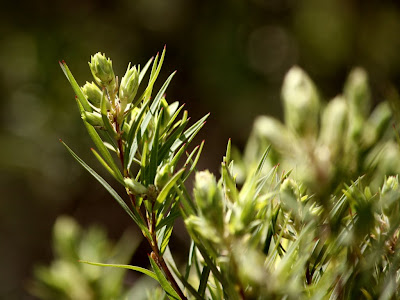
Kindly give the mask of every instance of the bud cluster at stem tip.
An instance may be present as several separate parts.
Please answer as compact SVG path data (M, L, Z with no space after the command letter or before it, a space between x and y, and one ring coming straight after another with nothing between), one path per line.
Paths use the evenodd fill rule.
M94 78L96 82L99 86L107 88L108 91L114 91L116 87L116 82L111 60L110 58L106 58L105 54L97 53L91 57L91 62L89 62L90 69Z

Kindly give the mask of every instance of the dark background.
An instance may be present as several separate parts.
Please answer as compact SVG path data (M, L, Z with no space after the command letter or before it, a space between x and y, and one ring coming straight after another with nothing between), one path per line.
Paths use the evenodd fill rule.
M219 1L214 0L32 1L13 1L1 2L0 20L0 299L31 299L23 289L32 273L32 267L39 263L49 263L51 258L50 235L55 218L61 214L73 215L84 226L94 223L103 223L112 238L118 238L125 228L135 226L105 191L69 155L58 141L60 137L100 173L104 174L90 154L91 143L79 116L72 91L58 64L58 60L65 59L80 85L92 80L87 62L92 54L100 51L112 58L116 75L123 75L129 62L142 65L167 44L167 56L158 84L162 83L172 71L179 70L167 93L167 100L184 102L193 120L211 112L210 118L199 137L206 140L205 150L200 163L200 169L208 168L217 174L228 137L242 150L250 131L254 117L261 114L275 115L281 119L280 88L284 74L292 65L297 64L306 70L320 88L325 101L340 93L347 73L355 66L362 66L368 71L375 101L385 99L390 86L400 87L400 6L397 1L315 0L241 0ZM146 246L133 258L136 265L144 264ZM183 243L182 238L175 237L176 244Z

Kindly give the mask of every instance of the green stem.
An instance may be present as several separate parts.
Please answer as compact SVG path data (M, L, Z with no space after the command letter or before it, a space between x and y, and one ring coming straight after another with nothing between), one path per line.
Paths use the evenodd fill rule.
M151 235L151 239L144 235L151 247L156 259L155 260L159 266L164 272L167 278L171 284L173 288L177 293L182 300L187 300L186 296L184 295L172 274L169 269L165 261L159 251L158 246L156 232L156 213L152 208L151 217L146 217L149 231ZM115 116L114 121L118 138L119 157L123 168L123 173L126 178L130 172L124 167L124 156L122 136L119 124ZM133 207L137 212L142 220L145 221L145 218L142 213L136 202L135 196L128 191L127 192L132 203Z

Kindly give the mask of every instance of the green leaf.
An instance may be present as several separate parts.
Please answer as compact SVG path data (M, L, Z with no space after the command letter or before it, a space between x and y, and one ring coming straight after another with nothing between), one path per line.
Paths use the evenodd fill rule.
M148 142L146 138L144 141L142 156L141 163L141 176L143 184L147 185L149 184L148 179L146 172L147 168L148 154L149 151L148 146Z
M135 135L137 130L141 124L142 118L150 102L148 101L144 103L143 104L139 112L136 117L136 119L134 123L131 127L129 131L127 141L126 150L129 154L130 155L125 155L124 160L124 166L126 169L129 164L129 159L132 155L133 159L135 155L138 147L138 145L137 136L135 139Z
M171 235L173 231L173 222L170 222L165 228L164 226L163 233L161 238L160 253L162 255L163 255L169 242Z
M91 150L95 156L98 160L109 173L119 182L123 185L125 185L123 181L121 181L121 178L115 174L115 173L108 165L104 160L97 152L95 149L91 148Z
M173 125L175 120L185 105L184 103L183 105L181 105L178 109L173 115L164 129L164 132L163 133L168 131L172 126Z
M227 168L225 163L221 163L222 176L222 180L224 185L225 193L228 199L233 203L237 203L239 199L239 195L237 190L235 181L234 180L230 174Z
M141 71L140 70L139 77L139 85L140 83L147 72L148 69L150 65L153 60L153 56L152 58L148 60L148 61Z
M269 145L263 154L263 155L256 170L256 176L259 176L262 170L265 163L267 157L271 149L271 146Z
M162 160L166 159L170 153L175 153L171 149L172 146L175 142L179 138L186 126L188 122L189 121L186 121L181 123L177 129L173 132L163 144L160 149L159 152L158 159L158 163L162 163Z
M169 299L176 300L181 300L181 299L177 293L172 287L168 280L165 277L163 273L154 260L151 256L149 256L149 260L161 286L163 288L167 295Z
M170 82L175 74L175 72L174 71L167 79L161 88L154 100L141 125L139 135L142 136L146 130L151 119L155 114L159 107L161 100L161 99L167 88ZM135 153L136 155L137 145L134 144L137 143L137 139L134 139L134 142L132 146L132 149L130 149L129 157L127 165L128 170L129 169L133 160Z
M95 144L100 153L106 162L112 169L119 178L120 176L120 180L123 180L123 177L120 171L110 153L104 143L95 129L95 128L85 121L84 120L84 125L85 125L89 134L89 135ZM78 105L82 113L83 108L78 101Z
M229 165L231 161L231 139L229 139L228 142L227 147L226 154L224 158L224 161L226 165Z
M158 162L159 138L159 134L161 125L161 121L164 113L164 111L162 108L158 117L155 130L151 144L149 168L149 183L150 183L154 184L154 180L157 172Z
M59 62L60 66L71 85L78 99L85 111L91 112L93 111L88 101L82 91L80 87L77 83L75 79L69 69L65 61L61 61L63 62Z
M194 160L195 161L191 161L191 156L193 155L189 155L189 156L185 164L185 167L189 162L190 160L191 164L191 165L188 172L185 175L182 181L185 182L187 179L196 168L196 166L199 160L200 156L202 152L205 141L203 140L200 145L200 147L195 149L195 150L198 149L198 151L196 156ZM194 153L194 149L193 152L190 154Z
M191 243L188 256L188 259L185 272L185 279L186 281L188 277L189 278L191 268L194 262L195 265L196 263L196 248L194 243L192 239L191 242Z
M116 139L113 139L107 131L103 130L102 130L97 131L97 132L102 140L107 149L111 150L112 152L117 153L118 149L118 146L115 140Z
M187 142L185 143L190 143L195 136L198 132L204 125L206 120L210 114L207 114L188 129L184 132L184 133L179 139L175 141L171 148L171 151L174 151L182 145L182 143Z
M162 204L166 198L171 189L184 172L186 170L183 168L177 172L167 183L161 191L157 197L156 202L156 206L158 203L158 206Z
M207 287L208 279L210 274L210 270L211 270L206 264L203 269L200 280L199 288L198 289L198 293L203 297L204 297L206 288Z
M217 267L212 260L208 255L208 251L202 246L204 245L195 242L196 246L200 252L205 261L207 265L211 270L216 279L221 283L223 287L229 288L231 286L226 280L218 269Z
M139 272L144 274L158 281L159 282L158 278L155 273L151 271L144 268L129 265L119 264L110 264L100 263L82 260L79 260L79 262L91 265L105 267L111 267L127 269Z
M154 60L150 76L149 82L145 90L142 95L138 99L137 103L135 103L135 105L141 101L143 100L146 101L150 98L154 84L158 76L165 57L166 47L164 47L159 63L158 62L158 55L160 54L157 54L155 59Z
M141 229L143 232L147 237L151 237L151 236L146 226L140 217L138 216L133 212L131 210L124 201L112 187L99 175L91 168L80 158L61 140L60 141L67 149L72 156L91 174L96 180L100 182L103 186L111 195L125 211L135 222Z
M158 223L156 227L156 231L158 231L159 230L165 226L167 226L174 222L176 218L180 216L180 214L179 210L173 210L167 215L169 216L163 216Z
M183 212L182 214L184 218L188 217L190 215L194 215L197 210L194 203L191 201L191 197L187 191L186 188L181 180L178 181L179 185L179 189L175 184L174 188L176 193L178 194L181 205L182 203L182 208Z
M173 265L169 265L175 274L181 281L184 287L198 300L204 300L205 298L200 295L196 290L180 273Z
M176 166L180 158L185 151L188 145L188 144L184 143L186 144L183 144L182 146L177 152L171 160L170 165L174 167Z

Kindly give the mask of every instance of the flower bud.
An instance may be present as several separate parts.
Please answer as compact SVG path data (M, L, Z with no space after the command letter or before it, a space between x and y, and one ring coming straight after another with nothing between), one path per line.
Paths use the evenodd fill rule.
M214 175L213 175L207 170L196 173L195 180L194 195L197 203L203 216L206 218L219 229L222 229L223 225L223 202L221 189L218 186Z
M103 119L99 113L95 112L92 113L90 112L83 111L81 116L83 120L90 124L90 125L95 126L104 127Z
M336 97L328 103L324 111L322 116L320 133L319 140L323 145L327 146L330 152L331 156L336 157L336 156L342 148L343 139L343 135L346 129L348 118L347 109L347 105L345 99L341 97Z
M138 182L133 179L129 178L124 178L124 180L125 184L134 195L140 195L145 194L147 193L147 189L145 186Z
M370 116L367 121L363 129L363 140L366 147L370 146L376 143L381 139L389 125L392 115L392 113L388 103L386 102L382 102L375 108Z
M368 85L368 79L365 70L359 68L355 68L349 75L344 88L344 93L345 97L348 102L349 106L349 129L348 134L349 144L358 144L362 135L365 120L369 112L370 108L370 91Z
M112 66L112 62L109 58L107 59L104 54L98 53L91 57L91 61L89 64L92 74L96 82L99 86L106 87L110 91L114 91L116 86L115 75Z
M391 221L397 222L399 213L399 208L398 204L399 194L398 190L399 186L399 181L398 176L389 176L386 180L382 187L380 191L380 196L379 203L381 208L383 212L389 219Z
M302 136L308 136L306 135L316 136L318 127L319 111L320 106L318 93L314 84L305 72L297 66L291 68L285 77L282 89L282 96L284 104L284 116L286 125L293 131Z
M361 68L357 68L352 70L347 79L344 89L344 94L347 101L349 102L350 108L355 114L361 114L364 118L368 115L370 108L370 92L368 84L368 78L367 74L365 70Z
M254 130L257 136L267 140L268 144L270 143L277 150L281 152L288 152L292 151L292 146L294 141L294 137L292 135L284 125L278 120L274 118L267 116L260 116L256 118L254 125Z
M280 197L282 205L283 208L288 211L292 211L296 217L299 213L299 203L300 197L299 188L296 182L289 178L284 180L280 187Z
M217 245L221 243L221 237L220 232L217 232L215 226L212 226L209 221L204 218L205 217L200 217L192 215L190 215L185 221L186 228L193 239L197 239L199 235L202 239L203 239L212 243L215 245ZM212 252L208 254L212 254Z
M100 107L101 100L102 96L102 92L95 83L91 82L93 83L86 82L86 84L82 87L82 91L91 104L98 108Z
M136 66L130 68L130 63L126 72L120 83L119 96L121 103L121 111L123 112L128 104L132 102L137 92L139 84L139 75Z
M386 180L381 190L381 194L383 195L388 193L388 192L397 190L399 185L398 177L396 176L389 176Z
M53 242L56 254L61 257L64 257L70 259L78 259L78 257L75 257L77 252L73 249L78 246L78 240L81 234L81 230L79 226L73 218L66 216L61 216L57 218L57 219L54 225L53 230L54 242Z
M171 177L171 166L168 164L166 164L157 170L157 173L155 177L155 186L160 190L165 186Z

